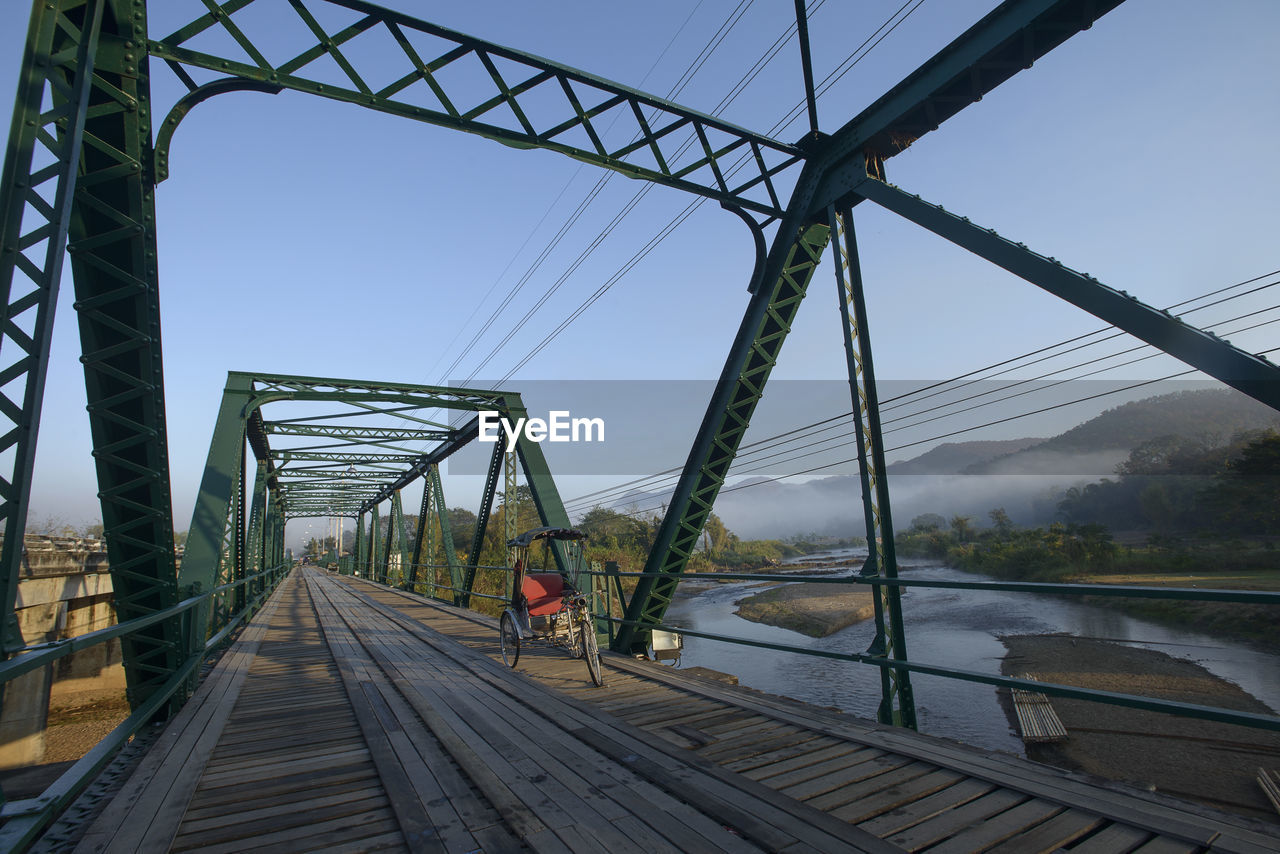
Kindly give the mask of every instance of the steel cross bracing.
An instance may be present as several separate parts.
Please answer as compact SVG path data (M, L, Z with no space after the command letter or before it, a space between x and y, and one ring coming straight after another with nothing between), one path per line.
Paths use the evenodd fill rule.
M275 65L266 58L278 33L244 10L265 4L258 0L235 0L211 6L209 12L166 37L148 42L148 52L173 64L192 91L167 118L157 151L160 180L168 173L168 139L190 107L218 92L249 88L264 91L297 90L487 137L512 147L550 149L633 177L666 184L771 218L782 213L784 190L774 185L780 174L795 170L802 157L801 149L653 96L531 54L498 45L357 0L295 0L290 5L314 38L314 43ZM402 74L390 84L375 90L356 67L351 48L361 42L385 45L402 67ZM326 32L314 12L324 6L353 10L362 16L339 32ZM613 149L601 142L604 129L620 119L634 129L634 142ZM338 86L315 79L317 69L330 59L338 64L349 81ZM190 48L190 42L200 35L207 44L211 31L222 36L227 49L217 55ZM199 86L185 69L204 69L222 76ZM697 144L680 151L691 134ZM458 85L459 77L474 85Z
M852 401L868 555L860 575L890 579L897 578L896 554L879 410L864 291L851 209L829 210L830 231L836 235L833 257ZM888 659L907 660L900 591L897 586L880 586L873 589L876 632L868 652ZM916 719L911 685L906 670L880 668L881 701L876 714L881 723L916 727Z
M214 582L233 538L232 478L243 474L234 443L248 441L257 461L267 460L269 539L286 518L329 500L332 511L359 517L448 454L422 455L371 497L354 486L294 505L312 490L282 481L276 468L293 468L265 453L267 429L304 430L299 420L267 425L235 408L251 390L232 375L198 503L186 559L176 580L162 375L154 188L168 170L168 145L182 115L220 91L293 89L470 132L520 147L550 149L630 175L715 199L751 221L760 247L762 224L778 223L772 246L757 260L748 307L641 581L617 640L620 649L638 648L662 614L724 478L829 236L830 212L869 200L1013 272L1273 407L1280 407L1280 368L886 182L885 162L1115 7L1120 0L1007 0L836 132L792 146L572 69L355 0L292 0L289 6L314 36L314 44L277 65L266 60L271 33L255 28L245 11L262 0L206 0L208 12L165 38L150 38L144 0L41 0L34 5L0 191L0 274L6 315L0 331L0 417L11 425L0 433L6 468L0 475L6 650L18 643L12 614L62 248L71 250L91 430L105 530L120 619L157 613L178 601L179 591ZM179 668L185 649L177 625L168 620L129 637L124 652L135 704ZM251 391L296 400L342 390L357 409L413 405L415 388L278 376ZM375 34L403 54L404 70L396 82L374 91L343 50ZM149 80L151 56L164 60L192 90L168 115L155 139ZM567 522L539 454L516 448L548 524ZM359 453L397 455L408 429L366 437L341 430L301 454L370 439ZM467 99L445 88L439 73L445 66L488 82L489 93ZM620 115L635 123L635 142L612 150L601 143L597 125ZM352 11L356 22L337 33L323 30L314 11L323 5ZM307 70L323 57L336 62L351 83L337 86L310 78ZM231 50L220 55L192 49L192 39L217 34ZM559 111L544 115L530 102L549 103L548 92L562 99ZM443 443L442 449L469 441L474 422ZM422 423L422 434L448 430L446 425ZM695 142L687 155L675 154L687 137ZM368 548L379 549L377 533L370 530Z

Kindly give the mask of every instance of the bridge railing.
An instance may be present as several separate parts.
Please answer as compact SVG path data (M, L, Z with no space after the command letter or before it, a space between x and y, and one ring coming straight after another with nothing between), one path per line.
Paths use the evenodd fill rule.
M893 659L873 653L837 652L693 630L675 625L661 624L650 627L708 640L862 664L878 668L922 674L1103 703L1270 730L1280 731L1280 716L1251 713L1224 708L996 675L906 659ZM1280 593L1221 589L1157 587L1133 585L999 581L956 581L881 577L712 572L684 572L681 579L701 579L721 581L810 582L855 586L948 589L1013 592L1039 594L1220 602L1280 606ZM635 624L610 613L597 614L597 620L609 623L611 635L616 627ZM622 572L611 569L606 572L592 571L593 576L618 579L643 576L638 572ZM622 596L620 583L614 595Z
M28 646L15 651L12 658L0 663L0 689L16 678L72 654L129 635L160 622L180 618L187 649L199 651L189 656L164 684L36 798L5 803L0 810L0 851L20 850L33 841L55 817L63 811L97 775L113 756L175 697L193 690L201 662L228 639L232 632L258 611L293 565L283 563L192 596L161 611L71 638ZM209 601L241 599L226 595L244 587L243 608L230 613L210 627L193 618L195 609Z
M1280 732L1280 716L1244 712L1231 709L984 673L908 659L892 659L872 653L838 652L694 630L682 626L663 624L650 627L708 640L866 665L1027 691L1271 730ZM842 584L850 586L947 589L1057 595L1197 601L1280 606L1280 592L1128 585L1002 581L969 581L849 576L715 572L684 572L681 580L696 580ZM634 623L614 614L614 599L622 606L616 613L624 613L627 604L621 578L640 578L644 573L619 571L611 568L585 570L583 574L591 577L596 621L610 640L618 627ZM496 601L510 600L509 581L506 594L500 595L467 590L437 581L433 590ZM461 569L473 569L512 574L510 566L462 565ZM420 564L419 571L448 571L448 564ZM453 598L416 590L439 600L453 603ZM432 588L431 582L419 579L417 588Z

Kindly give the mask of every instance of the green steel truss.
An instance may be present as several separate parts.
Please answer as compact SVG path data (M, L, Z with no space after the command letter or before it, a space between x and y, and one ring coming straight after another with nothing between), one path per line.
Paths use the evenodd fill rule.
M0 179L4 195L0 216L0 284L4 286L3 321L0 331L0 385L8 389L0 395L0 455L13 450L13 465L0 482L0 511L3 515L3 544L0 548L0 571L4 572L4 607L0 638L5 654L24 645L14 613L38 422L42 403L54 309L60 278L88 108L103 3L55 6L36 4L33 8L11 134ZM53 107L45 107L46 94Z
M625 621L613 643L615 650L640 652L647 643L646 627L660 623L686 565L701 539L702 530L731 465L814 272L829 239L828 225L789 216L785 221L759 281L754 284L752 297L690 454L635 591L625 612Z
M493 44L357 0L295 0L290 5L314 37L314 44L275 65L266 59L279 35L256 13L263 0L232 0L219 5L209 2L211 11L168 36L148 43L149 52L180 67L191 92L167 120L163 143L193 104L221 91L292 89L482 136L513 147L550 149L634 177L665 184L769 217L781 214L784 189L775 185L780 174L797 169L802 157L800 149L664 100L530 54ZM374 90L351 59L371 44L400 61L403 72L393 83ZM319 24L315 10L333 11L334 7L359 13L353 22L338 32L328 32ZM630 143L610 148L600 136L616 119L635 131ZM338 85L318 78L318 70L333 60L347 78ZM198 35L207 45L215 34L226 48L216 55L189 46ZM216 74L201 88L187 72L198 69ZM167 144L158 151L162 178L168 168Z
M868 554L861 575L897 579L896 553L881 433L878 399L862 278L851 209L846 208L838 213L833 208L829 214L831 232L837 235L833 254L838 302L840 306L855 429ZM881 585L873 588L876 633L867 653L901 661L907 659L900 590L897 586ZM877 716L881 723L914 727L917 721L908 671L880 667L881 701Z
M174 129L192 106L222 91L292 89L481 135L515 147L550 149L633 176L715 199L749 221L760 250L747 308L616 646L636 649L663 613L721 485L830 233L833 207L849 229L851 207L867 199L978 254L1274 407L1280 407L1280 368L886 183L884 162L1119 5L1119 0L1007 0L832 135L811 133L803 147L782 143L594 76L355 0L292 0L288 5L315 40L277 65L268 61L275 34L255 23L266 0L204 0L208 12L165 38L150 38L144 0L40 0L34 4L0 190L0 277L5 315L0 331L0 515L4 521L4 623L0 639L10 653L18 644L13 608L63 247L71 252L92 442L119 619L163 611L184 595L283 554L283 524L292 517L327 515L358 519L356 572L374 574L381 545L376 524L364 533L363 516L475 436L475 421L458 429L405 414L409 427L363 429L322 416L262 421L263 404L343 399L352 413L414 412L428 396L438 408L522 407L499 393L296 377L229 376L182 566L176 573L162 374L154 190L169 169L168 152ZM124 648L131 698L138 705L180 667L192 648L175 620L129 635ZM537 447L517 447L515 455L494 453L485 498L491 503L503 459L522 463L544 523L568 522ZM863 360L861 424L868 449L880 447L864 326L853 284L847 344ZM375 91L349 59L366 39L377 39L405 64L398 80ZM150 99L150 57L162 58L191 91L158 123ZM606 147L597 128L620 116L633 123L634 142ZM378 478L340 476L388 464L403 473L370 491L361 486ZM321 6L347 11L351 24L329 33L316 22ZM863 495L880 513L886 544L888 499L880 478ZM885 651L892 656L902 633L885 602ZM318 438L324 443L272 452L266 438ZM254 495L246 511L242 481L249 480L245 442L254 453ZM345 77L338 85L318 78L322 62L336 63ZM421 454L403 443L440 441L436 451ZM766 252L761 227L775 221L778 231ZM228 49L214 54L193 48L198 35L202 46L221 42ZM467 79L459 91L447 91L442 77ZM908 692L897 703L904 722Z

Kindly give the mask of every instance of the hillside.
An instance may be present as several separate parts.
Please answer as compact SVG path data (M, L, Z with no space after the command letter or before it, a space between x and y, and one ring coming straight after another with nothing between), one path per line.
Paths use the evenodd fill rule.
M1054 437L946 443L913 458L889 464L895 526L904 527L916 514L968 515L981 520L992 507L1004 507L1017 524L1043 524L1056 518L1057 491L1110 476L1136 445L1165 435L1212 436L1224 442L1237 432L1280 426L1280 414L1232 390L1207 390L1163 395L1118 406ZM726 491L716 500L715 511L730 529L744 538L784 537L803 532L844 536L863 533L860 487L856 475L834 475L806 481L769 480L777 474L769 472L750 488ZM615 509L656 508L670 500L670 492L633 492L610 505Z
M1082 454L1104 461L1120 461L1141 443L1164 436L1206 437L1212 445L1224 443L1240 432L1280 426L1280 413L1234 390L1221 389L1177 392L1127 403L1105 411L1101 414L1056 436L1008 454L975 464L963 470L967 474L1020 473L1050 473L1054 465L1046 466L1046 461L1075 460ZM1111 473L1113 463L1100 473ZM1096 465L1089 468L1080 471L1096 471Z
M886 466L887 474L894 475L960 474L970 467L1010 455L1046 441L1042 438L1023 438L1023 439L945 443L909 460L894 462Z

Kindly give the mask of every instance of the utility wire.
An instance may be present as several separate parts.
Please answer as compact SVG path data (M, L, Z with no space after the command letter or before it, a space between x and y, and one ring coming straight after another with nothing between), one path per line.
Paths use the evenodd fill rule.
M630 259L572 312L568 320L562 323L528 352L499 381L499 385L509 379L556 338L632 269L658 244L707 200L700 197L675 216L645 248ZM915 0L915 5L900 18L898 16L911 2L906 3L857 48L838 75L834 73L824 80L825 88L819 87L823 93L853 67L925 1ZM802 101L768 132L773 136L803 113L806 103ZM731 176L737 173L752 157L748 154L741 157L727 172ZM777 53L772 46L755 66L755 74ZM722 101L713 115L725 108L743 90L739 90ZM677 152L677 157L691 145L694 139L690 136ZM792 34L796 31L793 24L788 33Z
M933 397L940 393L937 389L961 379L970 379L963 386L969 385L980 380L973 379L994 368L1005 367L999 374L1003 374L1017 367L1020 360L1024 360L1081 340L1097 333L1097 332L1072 338L1062 342L1035 350L1021 356L1006 359L988 366L970 371L957 377L927 386L887 400L886 402L895 402L894 406L886 407L882 406L882 412L891 409L901 407L913 402L912 398L920 396L924 391L933 391L927 397ZM851 412L847 411L822 420L790 430L784 433L762 439L742 448L747 453L741 453L735 462L744 461L751 456L770 447L786 444L803 439L812 438L820 433L835 429L846 427L844 420L851 416ZM584 501L594 498L598 501L615 495L624 494L628 488L649 481L653 481L669 474L680 471L678 467L630 481L623 484L589 493L571 500L566 504L578 510ZM1273 272L1218 289L1210 292L1175 303L1169 309L1187 306L1198 301L1223 294L1257 282L1264 278L1275 275L1280 274L1280 270ZM1069 369L1088 366L1128 353L1147 348L1147 344L1138 347L1129 349L1060 369L1007 386L1002 388L1010 388L1016 385L1033 382ZM1280 283L1280 281L1274 281L1240 293L1189 309L1183 312L1182 316L1260 292ZM1277 308L1273 306L1222 320L1209 324L1210 328L1219 326L1258 315ZM1224 334L1238 335L1243 332L1267 325L1276 321L1267 321ZM927 419L903 425L884 432L889 433L937 419L937 417L932 417ZM955 406L961 403L981 397L994 392L985 392L957 401L953 401L945 406ZM956 415L979 408L988 404L982 404L949 414ZM1107 370L1111 370L1132 363L1128 361L1122 365L1113 365L1107 368L1091 373L1097 373ZM1056 355L1061 356L1079 349L1079 347L1075 347ZM1116 336L1112 335L1092 343L1099 344ZM913 417L907 414L893 421L900 421ZM1141 359L1154 358L1162 353L1156 353ZM821 441L825 443L841 437L832 437ZM1034 364L1045 360L1041 358L1027 364ZM1009 397L1019 396L1028 392L1023 392ZM651 488L656 487L656 483L647 485ZM1098 332L1102 332L1113 327L1108 327ZM1061 384L1061 380L1051 385ZM982 381L990 377L981 377ZM776 457L778 453L769 456ZM756 450L746 450L751 448Z
M955 436L1072 405L1191 375L1197 372L1195 368L1156 379L1141 381L1128 386L1064 402L1036 410L1002 418L937 436L886 449L886 453L896 451L945 438L950 438ZM722 488L720 494L751 488L825 470L857 461L857 456L773 477ZM633 517L653 512L665 505L661 503L652 507L620 513L619 515ZM1280 346L1258 353L1262 355L1280 351Z
M735 462L735 467L738 463L748 461L750 457L770 447L777 447L783 444L789 444L798 440L809 439L811 440L821 433L834 429L846 429L847 420L851 415L851 411L846 411L841 414L832 416L814 423L790 430L785 433L759 440L751 444L751 446L744 446L744 453L740 453ZM584 499L594 497L599 500L603 498L609 493L619 494L625 493L627 488L645 481L657 479L664 475L671 474L671 472L680 471L680 469L672 469L666 471L660 472L656 475L652 475L642 478L630 481L615 488L598 490L596 492L573 499L570 504L576 508ZM984 370L988 370L992 367L1008 365L1025 357L1035 355L1056 346L1060 346L1061 343L1068 343L1076 339L1069 339L1069 342L1061 342L1050 347L1046 348L1039 348L1039 350L1027 353L1022 357L1014 357L1014 359L1005 360L992 365L963 374L960 378L967 378L976 374L982 374ZM1247 319L1267 311L1274 310L1276 306L1272 306L1267 309L1263 309L1236 316L1210 324L1211 328L1224 324L1233 323L1237 320ZM1183 306L1209 296L1214 296L1231 288L1237 288L1256 281L1258 279L1252 279L1245 282L1236 284L1227 288L1221 288L1200 297L1194 297L1179 303L1175 303L1176 306ZM909 398L920 391L925 391L917 388L915 392L910 392L894 398L887 398L893 401L899 401L896 406L904 406L908 403L911 402ZM1096 364L1116 356L1117 352L1110 355L1104 356L1099 359L1080 362L1070 367L1081 367ZM1265 321L1265 323L1257 324L1240 329L1231 330L1231 332L1226 334L1238 334L1272 323L1276 321ZM1213 306L1219 305L1227 300L1219 300L1209 303L1184 312L1183 317L1191 312L1198 311ZM904 425L888 430L883 433L893 433L893 431L909 428L932 420L937 420L932 418ZM1274 286L1280 282L1274 282L1260 288L1254 288L1247 292L1236 294L1234 298L1240 298L1259 291L1268 287ZM1119 367L1131 364L1135 361L1142 361L1162 354L1158 352L1148 356L1142 357L1142 360L1133 360L1122 365L1113 365L1102 370L1113 370ZM1061 369L1058 371L1053 371L1049 374L1045 374L1027 380L1023 380L1023 383L1036 382L1036 380L1046 378L1046 376L1058 373L1062 370L1070 370L1068 369ZM953 401L945 406L955 406L962 402L979 397L983 397L981 393L976 396L971 396L960 401ZM958 412L953 412L949 415L960 415L967 411L971 411L982 406L986 406L986 402L984 405L972 406ZM924 389L935 389L952 380L945 380L944 379L942 383L935 383ZM1148 348L1145 343L1141 346L1130 349L1120 353L1127 353ZM845 433L840 436L821 440L825 443L833 439L844 438ZM912 416L903 416L895 421L900 421ZM650 488L657 487L657 483L649 484ZM1032 391L1043 391L1043 388L1032 389ZM970 383L965 383L965 385L973 384L974 380L970 380ZM1102 371L1093 371L1093 373L1102 373ZM775 457L781 455L770 455L768 456ZM1054 385L1061 384L1061 382L1051 384ZM881 407L883 412L886 407ZM754 460L750 462L758 462L758 460ZM1006 371L1001 371L1001 373L1006 373ZM996 391L1001 391L1001 389L996 389ZM1012 398L1017 396L1008 396ZM1081 378L1072 378L1075 379L1083 379ZM802 455L805 456L813 456L811 455ZM851 444L847 442L844 444Z

